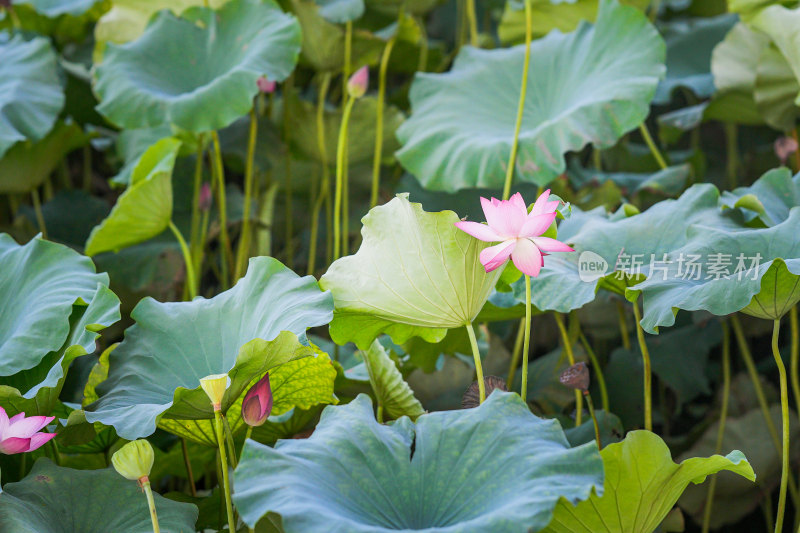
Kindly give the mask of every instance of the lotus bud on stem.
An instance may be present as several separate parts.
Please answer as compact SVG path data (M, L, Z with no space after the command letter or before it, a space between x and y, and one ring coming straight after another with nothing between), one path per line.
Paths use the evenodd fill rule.
M229 527L229 531L236 531L235 522L232 505L228 467L228 463L222 418L221 405L225 392L228 386L228 374L216 374L200 379L200 385L210 399L214 411L215 423L215 433L218 444L220 463L220 468L222 472L224 493L227 514Z
M248 425L245 441L250 438L254 427L262 426L267 420L271 413L273 405L273 398L269 378L269 373L267 373L253 385L246 394L243 400L241 413L243 421Z
M142 438L128 443L114 453L111 461L114 468L118 473L127 479L137 481L144 492L147 500L154 533L160 533L160 528L154 498L149 480L149 476L154 462L154 452L150 442Z
M588 408L593 422L598 450L602 450L602 445L598 423L590 393L589 394L590 377L587 365L583 362L578 362L564 370L558 380L567 387L580 391L586 399Z

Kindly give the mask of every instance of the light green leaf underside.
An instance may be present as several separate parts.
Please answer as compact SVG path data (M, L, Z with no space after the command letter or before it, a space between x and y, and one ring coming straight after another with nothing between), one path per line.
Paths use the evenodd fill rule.
M596 25L582 24L571 34L553 33L532 43L527 94L515 170L520 180L545 185L565 170L564 154L591 143L602 148L612 146L624 134L639 125L647 115L658 81L664 74L665 45L658 33L641 12L633 8L619 5L616 0L602 0ZM403 146L396 155L401 164L428 189L453 191L469 187L501 188L514 134L525 45L505 49L486 50L463 47L450 72L442 74L417 74L410 93L413 114L398 130L397 135Z
M402 375L394 362L379 341L375 339L368 350L361 352L378 405L382 406L388 418L396 419L406 415L413 420L425 412L420 402L416 399L412 390L404 380Z
M572 501L584 499L602 480L599 454L593 444L570 449L558 422L534 417L516 394L496 392L479 408L421 415L415 423L404 417L390 426L377 424L369 398L363 394L346 406L327 408L310 439L279 441L274 449L248 440L234 478L236 506L246 524L253 525L269 511L281 514L285 533L324 531L332 533L386 533L397 530L460 533L487 531L498 533L538 530L547 524L560 495Z
M790 170L784 167L768 171L750 186L737 188L733 191L724 191L719 202L721 206L729 208L742 208L754 213L765 226L772 226L785 221L789 216L790 210L794 207L800 206L800 173L793 177Z
M688 485L702 483L707 476L723 470L734 472L750 480L755 481L755 474L742 452L734 451L726 456L715 455L707 458L690 458L677 465L672 460L670 450L660 437L647 431L634 431L629 433L623 442L608 445L602 452L605 474L604 492L602 496L594 494L587 500L574 505L563 500L558 503L552 523L542 531L549 533L652 533L670 511Z
M488 245L457 229L454 224L460 219L452 210L433 213L424 212L421 205L409 202L406 194L398 196L386 204L372 209L362 220L362 243L357 253L335 261L320 281L321 287L333 294L336 307L330 329L332 339L340 345L353 340L362 351L368 349L373 340L381 333L388 333L396 343L401 344L413 336L419 336L430 342L439 342L449 328L462 327L473 320L482 308L501 273L502 268L487 274L479 261L479 252Z
M275 259L260 257L251 259L247 274L233 288L210 299L198 298L190 302L160 303L150 298L143 299L131 313L136 324L126 331L125 339L110 356L109 378L97 388L100 400L87 407L87 420L114 426L121 437L131 440L152 434L161 416L177 419L212 419L213 411L208 398L199 386L199 379L211 374L228 373L231 381L221 408L226 411L254 378L285 362L314 354L313 350L298 341L307 328L326 324L331 319L332 297L320 291L312 277L299 277Z
M116 251L152 238L166 230L172 218L173 199L172 174L175 162L181 142L173 138L166 138L151 146L142 156L133 171L130 186L118 199L116 204L106 219L93 229L86 244L85 250L87 255L92 256L107 251Z

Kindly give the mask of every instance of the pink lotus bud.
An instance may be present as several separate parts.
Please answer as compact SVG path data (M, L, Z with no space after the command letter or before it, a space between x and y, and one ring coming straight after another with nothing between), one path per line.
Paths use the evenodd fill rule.
M242 403L242 417L246 424L255 427L261 426L265 423L271 412L273 404L273 396L271 390L269 378L269 372L254 385L250 389L247 393Z
M349 95L354 98L360 98L366 93L369 83L369 71L367 66L363 66L350 77L347 86Z
M260 91L267 94L275 92L276 86L276 82L268 80L266 76L262 76L257 79L257 85Z
M798 150L798 142L792 137L785 136L777 139L774 144L774 150L776 155L781 162L784 166L789 156Z
M207 211L211 208L212 196L211 189L209 183L205 182L202 186L200 192L198 202L198 206L201 211Z

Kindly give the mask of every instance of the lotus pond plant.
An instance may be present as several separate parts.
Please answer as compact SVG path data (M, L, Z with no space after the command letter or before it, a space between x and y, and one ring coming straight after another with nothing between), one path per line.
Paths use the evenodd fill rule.
M0 531L16 533L261 532L279 533L520 532L800 531L800 318L800 153L798 149L800 5L788 1L488 0L13 0L0 2Z

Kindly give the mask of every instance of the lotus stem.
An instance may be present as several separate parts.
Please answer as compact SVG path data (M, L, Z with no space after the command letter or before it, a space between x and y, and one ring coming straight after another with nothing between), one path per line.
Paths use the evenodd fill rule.
M181 440L182 452L188 480L189 484L190 492L191 496L196 498L197 494L193 471L189 455L187 443L186 439L182 437Z
M196 158L193 185L192 212L190 240L190 248L194 260L197 261L197 254L202 251L202 244L198 242L200 237L201 222L200 211L200 193L202 186L203 171L204 137L201 133L197 138L198 148Z
M781 357L778 344L780 328L780 319L775 319L773 325L772 345L773 357L778 368L781 398L782 430L782 458L781 479L779 491L779 498L775 524L775 533L781 533L783 530L783 524L786 502L787 486L789 474L789 440L790 440L788 388L786 371L785 366Z
M218 443L219 455L220 460L219 463L223 478L223 485L225 502L229 528L229 531L236 532L235 521L231 499L230 485L225 440L223 433L223 425L222 416L220 410L215 409L214 413L215 417L215 430Z
M417 20L418 24L417 24L420 29L420 53L417 67L417 71L421 72L425 72L427 69L429 46L427 33L424 21Z
M344 107L348 99L349 94L347 88L347 86L352 69L351 65L352 53L353 25L351 20L345 23L344 61L343 65L342 88L342 106Z
M720 414L719 425L715 449L715 454L720 454L722 447L725 430L730 393L730 330L727 322L723 320L722 325L723 334L722 345L722 369L723 383L722 404ZM702 527L702 533L708 533L710 525L710 520L716 484L718 476L713 476L710 482L706 499L706 503L704 511Z
M322 79L319 85L316 114L317 144L320 155L321 169L322 175L319 196L313 204L308 266L307 275L313 275L315 270L319 224L319 215L323 202L329 197L330 179L328 164L327 149L325 138L324 108L331 80L330 72L322 73ZM326 231L330 232L329 225Z
M180 246L186 269L186 283L190 299L194 299L197 295L197 286L191 253L180 231L170 219L169 228L174 235Z
M508 390L512 389L513 382L515 375L516 369L518 365L522 349L525 327L525 318L520 320L520 322L512 353L506 385Z
M592 348L582 331L579 331L579 338L590 359L600 390L602 407L604 411L609 412L610 408L608 393L606 384L601 366L595 352Z
M82 152L83 156L83 178L82 187L85 192L89 193L91 192L92 176L92 152L90 144L85 144Z
M796 306L791 309L789 314L791 338L790 353L790 379L796 404L797 412L800 413L800 325L798 319L798 310Z
M38 228L42 235L42 238L47 239L47 232L42 210L40 197L39 193L38 188L34 187L31 191L31 197L33 205Z
M140 483L144 491L147 500L153 529L153 533L160 533L160 529L157 514L154 498L149 480L145 476Z
M242 227L237 252L236 263L234 273L234 280L237 280L243 276L249 256L251 237L251 210L254 185L254 161L255 149L257 138L258 123L254 107L250 112L250 123L245 166L244 187L244 199Z
M387 73L389 60L398 34L394 34L389 40L384 48L382 55L379 69L378 92L376 114L375 148L374 151L372 179L370 202L370 208L377 206L380 181L381 160L383 149L383 124ZM403 8L401 7L398 19L398 32L403 16Z
M572 343L564 323L563 319L559 313L555 312L554 315L561 337L563 346L570 365L574 365L576 363L572 347ZM575 389L576 409L576 417L575 426L577 427L582 424L583 398L581 391Z
M215 131L211 132L213 145L214 161L216 172L217 186L218 206L220 221L221 266L222 276L221 282L224 289L229 288L230 284L229 270L233 269L232 252L231 245L227 225L227 210L224 169L218 133Z
M478 47L478 37L477 20L475 6L475 0L465 0L465 9L469 27L470 45L474 47Z
M655 22L655 21L657 17L660 5L660 0L652 0L651 6L650 7L649 18L651 22Z
M668 168L668 166L663 156L654 141L644 121L642 122L639 127L640 132L652 155L662 170Z
M514 135L507 167L503 192L503 201L509 199L516 161L519 138L524 112L528 79L529 74L530 52L532 37L532 10L530 4L532 0L524 0L524 5L526 25L525 36L525 50L521 86Z
M623 302L619 300L616 300L616 306L617 308L620 331L623 347L628 350L631 350L631 345L625 310Z
M231 467L235 469L238 465L238 458L231 429L227 419L228 418L223 415L222 414L223 428L226 440L228 447L229 454Z
M651 363L648 349L645 338L644 331L641 325L641 315L638 305L638 301L632 302L636 326L637 338L643 362L644 380L644 407L645 429L652 432L652 378Z
M736 188L738 184L738 133L737 124L730 122L725 122L724 126L726 141L726 170L729 187L732 190Z
M383 405L379 403L376 410L376 420L377 422L382 424L383 422L383 417L384 407Z
M485 386L481 358L474 330L471 321L465 325L468 334L473 354L474 362L476 369L477 379L479 391L479 396L480 404L484 402L486 397L485 392Z
M795 163L795 172L800 172L800 149L794 151ZM796 127L791 133L792 137L796 143L800 146L800 136L798 136L798 131Z
M530 275L524 275L525 280L526 298L525 318L523 343L522 352L522 366L521 387L520 394L523 401L527 402L528 362L530 351L531 314L531 296Z
M596 438L596 443L599 451L602 450L602 443L600 433L599 426L595 412L594 406L590 394L587 389L583 394L586 399L588 409L593 422L594 429Z
M286 258L287 266L293 269L294 255L293 230L293 205L292 170L291 150L287 150L285 160L285 182L284 186L285 194L285 218L286 232L285 236ZM283 132L284 141L289 147L291 139L291 130L289 126L290 106L289 102L293 88L293 75L290 75L287 79L283 86Z
M334 243L333 260L339 259L342 242L341 221L343 186L345 167L345 150L347 142L347 130L353 105L356 100L350 97L345 105L339 132L337 150L336 183L334 207Z

